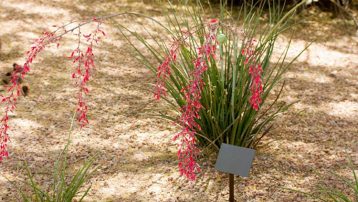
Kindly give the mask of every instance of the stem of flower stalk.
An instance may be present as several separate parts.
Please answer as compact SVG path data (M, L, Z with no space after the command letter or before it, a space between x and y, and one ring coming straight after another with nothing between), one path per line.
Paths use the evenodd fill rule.
M220 54L220 58L221 62L220 65L222 73L221 76L222 83L224 83L224 78L225 80L224 73L224 60L223 56L224 58L223 48L223 44L221 43L219 43Z
M233 202L235 201L234 194L234 176L233 174L229 174L229 202Z
M223 56L224 58L223 44L224 44L226 40L226 36L224 34L220 33L218 37L219 46L220 56L220 60L221 76L221 83L225 83L224 81L225 77L224 68L224 60ZM229 138L227 135L226 142L229 142ZM221 139L220 137L221 141L222 143L223 141L222 137Z
M100 20L102 21L113 18L125 15L131 15L139 17L147 18L155 22L164 28L169 32L172 34L173 34L170 30L166 28L163 24L151 17L147 16L143 14L130 12L124 12L122 13L117 13L104 16L103 16L96 18L96 20ZM89 18L89 19L83 21L85 22L80 23L76 26L68 30L66 30L62 33L54 37L53 39L57 39L60 38L70 32L72 32L80 27L81 27L92 22L93 22L93 18ZM76 21L72 21L72 22L65 25L60 28L65 27L73 23L78 22ZM58 28L55 32L59 30Z
M71 135L73 128L76 115L77 111L75 110L71 119L71 123L69 131L68 141L70 141L71 137Z
M68 134L68 137L66 145L64 149L65 150L62 150L58 158L58 161L61 155L62 157L62 155L67 149L71 142L71 136L73 129L74 124L76 115L77 114L77 110L75 110L71 119L71 122Z
M67 155L67 151L69 146L71 142L71 135L73 128L75 120L76 114L77 114L77 110L74 110L73 117L72 115L71 122L69 130L68 139L66 144L64 148L61 152L59 156L58 156L56 161L55 162L54 167L55 165L55 169L56 171L59 167L59 165L58 165L61 160L61 158L64 154L65 152ZM57 188L56 183L54 183L54 188L55 192L58 192L58 186ZM57 180L53 181L56 182L56 181Z

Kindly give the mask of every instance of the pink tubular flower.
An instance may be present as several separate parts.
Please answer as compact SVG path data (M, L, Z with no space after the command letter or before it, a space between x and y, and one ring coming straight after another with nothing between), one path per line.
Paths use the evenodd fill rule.
M245 47L245 48L242 49L241 53L245 58L244 64L246 65L247 64L252 60L254 59L255 53L255 47L254 47L256 40L254 39L248 42L247 43Z
M78 95L77 112L77 120L81 127L86 126L89 122L87 117L88 107L86 102L85 97L89 92L87 85L87 83L90 79L92 69L95 67L94 60L93 48L93 44L99 42L101 38L99 35L105 36L105 32L100 29L101 22L95 18L92 20L97 23L97 28L91 33L87 35L82 35L88 43L85 53L80 48L80 44L79 42L77 49L73 50L70 57L75 65L75 70L72 74L72 77L75 81L79 89ZM80 42L81 36L81 34L79 30L78 36Z
M251 95L249 102L251 106L255 111L259 110L260 105L262 102L261 96L263 92L262 81L262 67L260 64L256 64L256 59L257 53L254 46L255 46L256 41L257 40L253 39L248 42L247 42L245 47L242 49L241 54L245 57L244 64L245 65L250 65L249 68L249 72L251 79L250 87Z
M261 96L261 95L263 91L261 73L262 75L262 68L260 64L256 65L254 65L250 66L249 71L249 73L251 77L251 83L250 87L251 93L250 101L249 101L253 109L257 111L259 110L259 107L262 101Z
M163 63L158 66L157 71L157 79L154 91L154 96L156 100L159 100L162 96L166 96L167 94L167 92L165 86L165 81L170 75L170 64L176 62L177 54L177 52L179 48L179 41L174 41L170 48L169 55L164 59Z
M0 122L0 161L2 161L4 157L8 157L7 143L10 139L8 133L9 125L8 120L9 122L9 113L15 111L17 101L21 94L21 86L19 82L20 79L23 79L30 70L30 66L39 53L44 50L44 49L48 44L57 42L59 38L56 38L52 32L44 32L42 36L35 40L29 51L26 52L26 58L25 62L23 66L17 65L15 66L15 70L12 75L10 85L8 86L6 91L9 95L0 95L1 102L4 106L4 114Z
M210 21L208 27L209 33L206 37L204 44L198 48L198 57L194 61L194 69L192 73L192 79L189 84L189 85L182 89L182 92L184 92L186 103L181 109L182 113L179 119L179 122L182 128L181 132L175 135L173 139L175 140L180 139L178 154L178 163L180 174L186 176L190 180L196 180L196 172L200 172L200 166L197 164L196 159L200 151L196 146L196 130L201 130L200 126L195 120L200 118L199 112L202 107L200 102L201 96L201 91L204 84L202 78L203 73L207 70L208 66L206 62L211 57L215 57L217 43L216 37L219 20L215 19Z

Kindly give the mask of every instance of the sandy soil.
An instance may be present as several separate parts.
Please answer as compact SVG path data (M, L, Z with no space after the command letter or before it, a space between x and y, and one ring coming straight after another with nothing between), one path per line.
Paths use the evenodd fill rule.
M351 30L344 25L325 24L324 28L316 26L313 21L307 20L303 26L298 30L289 55L291 57L306 45L312 38L319 39L303 54L286 75L287 83L282 101L300 101L286 113L277 120L275 127L264 141L265 145L258 151L250 178L236 179L236 196L238 201L310 201L302 195L285 190L284 187L309 191L321 180L339 186L328 171L350 176L346 161L350 158L358 166L358 37L349 34ZM176 147L170 136L178 130L170 123L149 116L152 111L162 109L163 103L153 102L151 94L147 92L148 84L153 82L153 77L147 69L133 59L127 46L113 26L106 25L105 29L109 35L100 46L96 48L97 66L93 79L90 83L91 93L89 97L90 111L90 126L82 130L75 129L69 156L70 165L78 166L84 158L96 153L100 153L96 164L100 167L88 184L92 184L92 189L85 201L226 201L228 197L227 176L216 172L213 167L214 161L202 162L203 171L195 183L189 183L177 174ZM0 163L0 201L17 201L18 192L5 178L18 182L25 177L21 161L26 160L38 180L48 184L51 174L54 160L65 144L71 117L76 104L75 91L70 76L71 64L62 57L70 53L72 37L66 37L61 49L50 48L38 58L26 81L31 87L30 97L20 99L16 112L12 115L11 126L10 158ZM162 21L162 14L159 8L140 2L118 0L97 2L80 0L72 1L10 0L0 2L0 35L3 45L0 55L0 69L3 73L15 62L23 63L22 54L43 30L53 25L84 17L124 11L132 11L146 13ZM278 42L278 51L287 40L283 36ZM123 23L134 26L129 19L123 19ZM328 32L332 33L331 37L319 37Z

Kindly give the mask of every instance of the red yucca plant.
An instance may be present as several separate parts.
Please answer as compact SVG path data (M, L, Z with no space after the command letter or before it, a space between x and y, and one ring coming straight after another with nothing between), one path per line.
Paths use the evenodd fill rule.
M279 82L289 66L298 56L292 60L287 62L286 57L289 45L283 50L280 59L272 64L270 60L277 37L288 28L287 20L303 2L283 15L282 5L268 2L269 7L268 11L269 15L268 23L261 23L260 19L264 11L261 5L252 5L243 9L239 14L239 20L242 24L242 28L237 28L234 18L224 18L223 11L220 19L204 20L200 9L186 7L180 8L180 14L175 8L170 8L170 13L166 16L168 25L164 25L156 21L151 21L163 29L162 33L166 33L172 41L166 43L166 37L151 36L146 38L136 32L119 25L119 29L136 51L136 57L145 65L155 73L157 79L155 84L154 93L155 99L163 98L173 111L166 114L161 112L161 117L168 119L179 125L181 131L174 136L172 140L178 140L178 146L179 172L190 180L195 180L200 168L197 162L197 158L200 153L200 147L214 146L218 149L222 143L226 143L249 148L255 148L271 127L271 123L277 115L287 109L291 105L278 102L283 86L276 95L271 95L274 88ZM139 40L148 51L149 55L139 48L132 40ZM153 57L157 62L151 61Z

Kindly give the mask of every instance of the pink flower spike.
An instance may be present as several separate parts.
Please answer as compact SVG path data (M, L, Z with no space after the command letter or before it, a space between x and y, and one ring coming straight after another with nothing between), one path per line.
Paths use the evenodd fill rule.
M156 100L159 100L162 96L166 96L165 82L168 77L169 79L169 77L171 73L170 68L170 64L176 63L177 53L179 49L179 41L174 41L169 51L169 55L167 55L163 62L157 67L157 79L154 91L154 96Z
M178 159L178 165L180 174L186 176L187 179L192 180L196 180L196 174L201 171L200 167L196 161L196 159L200 152L196 144L196 131L202 129L196 120L200 118L200 111L202 107L200 100L201 98L201 91L204 84L202 76L208 68L207 60L208 62L210 57L215 58L217 42L216 38L219 21L216 18L209 21L208 30L209 32L206 36L204 44L196 50L198 57L193 61L194 69L191 73L192 78L189 84L180 91L184 93L186 104L182 107L179 122L182 128L181 132L180 132L174 136L174 140L179 140Z
M249 71L249 73L251 77L251 83L250 88L251 92L251 96L249 101L252 107L255 111L258 111L261 103L262 102L261 95L263 92L262 80L261 76L262 72L262 68L260 64L256 65L254 65L250 66Z
M23 79L30 70L30 66L39 53L43 51L47 45L58 42L58 38L54 37L54 33L50 32L43 32L42 36L34 41L29 50L25 52L26 56L25 62L22 66L15 64L13 74L12 72L10 85L6 87L6 91L10 94L7 96L3 96L1 101L4 105L4 114L1 119L0 126L0 161L5 158L8 157L7 144L9 140L8 129L10 128L8 122L9 120L8 113L13 111L16 107L18 99L21 95L21 86L19 80L21 78Z

